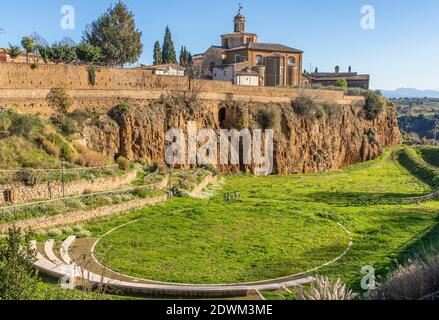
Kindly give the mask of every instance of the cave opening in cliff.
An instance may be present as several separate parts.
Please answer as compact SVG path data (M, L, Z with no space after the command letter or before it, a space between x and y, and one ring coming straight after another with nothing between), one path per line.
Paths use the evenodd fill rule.
M221 129L227 129L225 128L226 116L226 107L225 109L224 107L220 109L218 114L219 124Z

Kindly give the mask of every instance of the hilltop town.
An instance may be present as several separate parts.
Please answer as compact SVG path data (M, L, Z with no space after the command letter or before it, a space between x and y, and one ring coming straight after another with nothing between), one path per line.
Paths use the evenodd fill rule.
M424 299L437 298L437 257L426 262L407 259L423 252L436 257L434 249L423 246L427 240L437 245L439 182L439 148L424 146L415 147L404 145L395 104L369 88L371 76L335 67L333 73L303 68L306 52L289 43L260 42L257 34L246 31L247 18L241 6L233 20L233 32L221 35L218 43L194 55L183 45L178 60L170 28L166 27L164 41L153 43L154 63L148 66L138 63L144 48L135 13L119 1L88 26L79 45L69 38L50 44L37 34L23 37L21 43L0 50L0 300L94 299L210 299L285 300ZM169 313L180 315L183 311L174 304ZM375 283L375 275L382 275L382 283ZM402 264L393 272L395 260ZM407 283L413 290L401 290Z

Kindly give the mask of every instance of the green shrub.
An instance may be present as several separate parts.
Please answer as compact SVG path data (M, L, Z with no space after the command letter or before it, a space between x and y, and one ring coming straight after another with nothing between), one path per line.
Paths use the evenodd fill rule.
M88 76L89 84L93 85L93 87L96 83L96 67L93 65L89 65L87 69L88 71Z
M348 84L347 80L343 78L344 79L341 79L337 80L335 86L341 88L346 89L348 88Z
M127 103L124 103L117 105L115 108L116 111L119 112L124 112L129 110L133 107L129 104Z
M67 143L63 143L60 150L61 151L61 155L63 159L71 163L75 163L75 162L77 159L77 155L76 151L70 144L66 142Z
M256 118L258 122L262 129L266 130L267 129L274 129L279 127L280 125L280 114L278 110L273 109L269 109L269 110L264 109L257 112Z
M49 230L48 229L47 235L50 237L59 237L63 235L63 233L60 229L56 228L54 228Z
M375 120L384 110L384 98L376 92L368 91L365 96L366 100L365 101L364 110L365 116L367 120Z
M206 165L202 165L201 168L212 173L213 176L217 176L218 175L218 171L213 165L209 164L204 164Z
M67 89L65 88L52 88L46 99L50 105L58 111L58 113L62 114L66 114L72 106L73 104L73 100L68 93Z
M29 231L23 233L21 229L13 228L9 230L5 241L0 242L0 300L33 300L38 289L38 276L33 264L36 260L36 251L30 246L30 242L33 238L33 234Z
M39 182L38 177L34 172L25 170L17 173L18 179L27 186L32 187L36 185Z
M302 116L306 118L319 118L323 117L324 113L322 106L314 101L312 98L305 96L300 96L293 100L292 104L294 112L297 114Z
M82 230L80 231L76 234L77 239L78 238L87 238L92 236L92 233L89 231L85 230Z
M74 120L71 118L67 116L60 116L58 117L52 117L51 120L65 135L72 135L78 133L79 131L78 123Z
M61 230L63 233L63 234L70 235L74 233L74 230L72 228L68 227L62 227Z
M9 133L12 135L24 137L29 139L34 138L44 125L42 120L37 117L33 116L29 116L17 114L11 114L11 124L9 128Z
M365 96L365 95L367 92L367 90L360 88L348 88L346 91L346 95L351 96Z
M0 115L0 134L4 135L8 135L9 134L9 130L12 125L12 121L9 112L1 112Z

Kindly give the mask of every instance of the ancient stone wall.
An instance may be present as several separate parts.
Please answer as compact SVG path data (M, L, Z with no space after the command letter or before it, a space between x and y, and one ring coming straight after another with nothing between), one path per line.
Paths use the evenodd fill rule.
M137 68L133 69L110 68L96 67L95 83L91 84L89 71L87 66L60 65L39 65L33 69L28 64L0 63L0 106L16 108L25 113L49 116L55 112L54 107L48 103L47 97L51 89L55 88L64 87L74 99L73 109L80 109L101 112L105 112L121 102L140 104L149 100L155 100L171 91L198 91L200 99L214 101L234 100L239 101L274 102L287 102L300 95L308 95L322 101L332 101L345 106L360 98L346 96L340 91L300 89L265 87L238 86L226 81L192 80L185 77L163 76L157 76L148 71Z
M14 204L25 203L41 199L53 199L63 197L63 189L61 181L51 181L32 186L27 186L21 183L5 184L7 185L0 185L0 205L5 205L5 192L12 190L14 200ZM125 175L121 176L99 178L92 180L80 180L64 183L64 196L71 196L82 195L85 191L90 192L96 192L112 190L119 188L129 183L135 179L137 172L133 171Z

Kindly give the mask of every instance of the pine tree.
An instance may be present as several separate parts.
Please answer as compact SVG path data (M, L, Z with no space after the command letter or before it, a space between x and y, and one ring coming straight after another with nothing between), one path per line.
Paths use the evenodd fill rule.
M159 65L163 63L162 48L161 50L160 42L158 41L156 41L154 47L153 57L154 61L153 65Z
M137 62L143 50L143 46L141 42L142 33L136 27L134 15L122 2L118 2L114 7L110 7L105 14L99 17L97 21L93 22L89 28L85 33L83 42L88 43L96 47L100 47L104 56L103 61L111 65L123 65L127 63L133 63Z
M162 52L163 59L163 63L169 64L167 63L175 64L177 63L177 59L173 41L171 33L169 27L167 26L166 28Z

